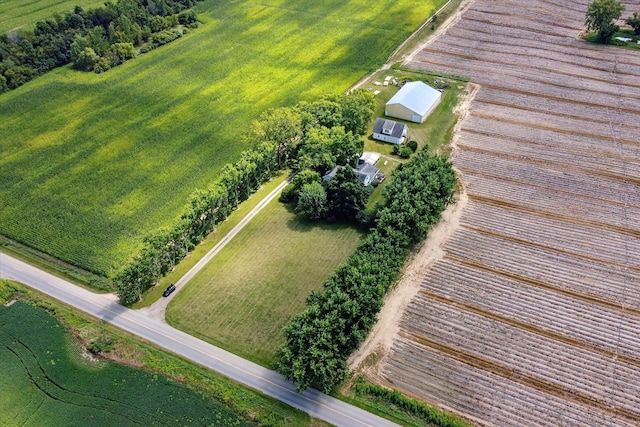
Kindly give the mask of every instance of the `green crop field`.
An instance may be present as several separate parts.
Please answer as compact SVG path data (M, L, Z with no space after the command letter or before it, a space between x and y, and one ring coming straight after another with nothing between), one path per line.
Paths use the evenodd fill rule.
M107 425L129 426L140 425L250 425L249 421L243 419L222 404L216 403L168 378L102 360L90 361L82 356L80 345L59 322L45 311L22 302L18 302L9 307L0 306L0 381L2 388L0 395L0 425L28 425L66 426Z
M16 0L4 0L0 2L0 33L4 33L21 29L30 28L38 21L47 19L57 13L63 14L65 12L72 11L77 4L85 9L87 9L104 5L104 0L36 0L32 1Z
M264 110L343 91L369 71L381 64L396 46L426 19L443 0L416 2L410 0L305 2L303 1L207 1L197 5L204 25L183 38L102 74L80 73L65 66L0 97L0 226L1 234L98 274L111 275L140 248L143 235L170 223L181 209L191 191L212 181L225 163L236 159L244 147L238 140L245 127Z
M362 235L352 228L344 225L309 224L290 212L288 208L276 200L272 202L227 245L176 297L168 307L167 318L169 323L188 333L220 346L241 356L267 366L274 361L274 352L282 342L281 330L291 316L303 311L305 298L314 290L319 291L328 275L351 254L360 241Z

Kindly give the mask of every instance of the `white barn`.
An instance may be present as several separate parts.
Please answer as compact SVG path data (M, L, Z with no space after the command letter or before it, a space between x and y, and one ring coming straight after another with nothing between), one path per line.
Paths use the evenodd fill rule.
M387 103L385 109L385 115L392 117L414 122L421 124L436 107L440 103L442 94L437 90L420 81L406 83Z

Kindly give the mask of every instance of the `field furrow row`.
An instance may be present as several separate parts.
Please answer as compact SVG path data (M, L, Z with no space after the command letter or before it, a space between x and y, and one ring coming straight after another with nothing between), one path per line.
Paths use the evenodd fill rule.
M633 268L637 271L640 267L640 240L624 234L587 226L579 223L569 223L559 219L527 212L512 210L507 210L495 205L480 203L475 203L465 212L460 223L467 229L475 229L482 230L486 233L503 236L507 238L514 239L520 244L540 246L553 249L558 252L574 254L589 259L597 259L610 264L629 268ZM599 250L594 253L594 247ZM478 252L483 249L477 248Z
M415 394L426 395L429 400L446 402L447 406L465 413L469 413L491 425L520 427L525 426L576 426L593 427L594 423L600 426L631 427L634 423L615 418L586 406L580 405L551 394L523 385L489 371L474 367L448 357L428 348L410 342L406 342L393 347L391 360L385 369L384 375L390 383Z
M625 93L628 87L635 94L640 86L638 79L638 70L631 70L627 72L618 69L615 64L610 63L608 68L599 66L591 67L577 68L580 63L580 57L571 58L562 53L538 49L525 48L517 46L511 47L503 42L497 42L493 45L478 42L470 47L465 41L457 41L453 39L446 47L444 51L434 47L426 48L424 53L441 53L462 58L473 61L477 61L488 57L492 58L494 62L502 67L518 67L531 76L552 76L561 84L578 82L583 86L587 83L599 84L603 83L610 83L613 78L612 74L625 77L626 82ZM519 65L526 61L526 67ZM568 82L562 80L572 79Z
M632 124L628 126L625 124L618 124L613 128L614 132L612 136L612 128L613 124L593 122L586 118L582 119L578 119L545 112L535 111L501 105L478 102L477 107L471 114L475 116L489 117L497 121L510 121L524 127L542 128L556 130L560 130L566 133L587 135L599 139L614 139L622 142L637 143L639 131L637 127Z
M616 127L620 126L632 128L640 131L640 112L634 112L617 110L617 113L612 117L610 113L612 106L608 105L582 104L575 103L565 100L550 99L532 94L526 94L511 92L506 90L493 89L481 91L474 100L479 103L477 107L481 108L483 103L505 106L512 106L519 109L540 112L544 111L565 117L584 120L585 116L589 118L591 123L597 123Z
M471 49L479 45L494 49L504 47L517 53L527 53L536 54L540 57L545 58L555 54L554 59L567 63L578 65L584 65L584 61L588 61L588 68L603 71L613 71L615 66L616 73L638 75L637 67L640 63L627 62L618 64L614 64L603 58L600 52L596 49L592 50L578 49L574 46L570 46L563 44L547 44L542 50L539 38L536 34L526 33L522 34L518 37L514 37L513 28L505 27L502 31L487 33L476 27L470 27L469 23L465 21L448 32L447 36L450 43L458 45L467 45ZM582 72L578 68L576 72Z
M429 276L423 280L421 288L427 295L436 294L448 299L452 299L477 308L484 312L492 312L520 323L527 324L586 343L607 352L625 354L640 365L640 338L636 333L640 324L640 318L614 310L598 306L544 289L539 288L514 280L501 277L454 262L442 261L436 265Z
M557 289L567 293L574 293L588 297L592 296L609 301L620 309L631 306L638 310L640 306L640 289L631 285L638 273L618 264L604 262L605 257L591 258L572 254L564 247L561 252L545 246L534 244L526 244L521 240L515 240L509 237L486 233L476 229L465 229L455 234L447 246L447 254L456 258L458 262L471 263L496 272L495 274L512 275L528 283ZM482 247L494 247L491 252L481 251ZM613 258L615 263L624 261Z
M551 382L571 393L582 393L590 398L616 406L621 406L631 411L637 411L640 406L640 386L634 381L640 374L640 367L631 365L578 348L526 331L422 297L418 297L411 304L401 325L402 329L418 336L450 346L469 357L485 359L518 373Z
M550 150L545 146L501 136L478 134L472 135L468 134L458 145L461 150L455 159L461 163L469 161L474 162L473 158L504 159L515 162L530 163L532 167L538 167L544 170L550 170L551 174L563 174L566 179L571 179L575 175L586 175L591 177L594 181L602 179L605 183L593 185L610 185L611 181L617 182L617 185L640 184L640 162L627 156L623 158L616 153L621 150L614 150L608 153L596 153L585 150L573 150L569 147L554 150ZM486 163L483 168L490 171L491 163Z
M573 171L566 171L561 163L538 163L528 162L524 159L515 160L497 156L485 152L465 151L465 153L457 158L458 166L465 170L465 175L481 175L493 178L502 179L536 187L548 188L555 191L572 193L586 197L593 197L616 204L623 204L633 209L640 208L640 165L631 177L630 168L626 169L627 174L624 178L635 178L635 185L621 180L616 180Z
M505 122L498 122L490 118L468 116L461 124L461 134L465 135L458 144L471 146L488 150L500 151L512 154L517 154L527 149L534 149L536 156L532 156L532 160L538 160L538 156L572 156L578 154L583 157L594 156L600 160L592 164L591 169L596 170L601 169L603 164L607 165L607 169L622 170L626 165L640 163L640 145L632 144L618 144L613 141L604 141L583 135L573 135L548 129L528 128ZM571 167L573 162L567 160L567 168Z
M464 179L469 182L467 191L470 197L511 209L537 212L553 218L561 218L566 221L607 229L610 229L636 237L640 237L640 231L634 227L640 223L640 210L620 204L606 206L601 203L606 199L595 194L591 197L574 196L569 198L553 189L521 185L517 183L465 172Z

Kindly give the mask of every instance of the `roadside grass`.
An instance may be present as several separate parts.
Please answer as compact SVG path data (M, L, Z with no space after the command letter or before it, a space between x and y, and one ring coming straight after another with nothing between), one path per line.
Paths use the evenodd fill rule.
M79 4L84 10L104 5L104 0L58 0L54 2L50 0L37 0L33 1L15 0L4 0L0 2L0 34L21 29L30 29L34 27L36 22L45 20L51 17L56 13L62 14L66 12L74 10L75 6Z
M439 0L416 3L409 0L305 2L301 0L256 2L220 1L209 0L197 5L203 25L184 37L103 74L83 73L64 66L0 97L0 181L4 184L0 190L0 234L99 275L111 276L140 248L144 234L171 223L195 188L204 188L220 174L223 165L236 159L245 146L238 139L246 126L266 110L345 91L352 83L384 62L392 50L431 14Z
M306 298L313 291L321 291L323 281L350 255L361 240L362 234L351 226L340 224L329 225L306 222L294 214L286 205L274 200L235 237L175 298L168 306L166 316L168 323L188 333L264 366L271 366L275 360L275 352L283 342L281 330L292 316L303 311Z
M131 307L137 309L149 306L162 297L162 293L170 283L175 283L183 276L222 239L266 196L288 177L290 171L282 171L270 181L265 184L246 200L240 204L236 210L232 212L225 221L217 225L215 231L209 234L200 245L193 249L189 255L177 264L173 271L169 272L166 276L162 277L157 285L143 293L141 300Z
M451 413L446 412L421 401L411 398L391 389L367 382L363 377L358 377L353 383L346 394L334 393L335 397L404 426L419 427L472 427L471 423Z
M306 414L169 353L142 342L134 336L66 306L21 284L0 279L0 304L17 298L18 302L10 307L0 306L0 382L5 385L0 402L0 424L15 425L16 418L31 415L29 424L46 425L86 425L89 419L93 425L133 425L132 421L119 416L123 407L135 410L146 417L140 424L151 423L173 425L236 425L216 416L224 416L231 421L233 415L243 423L255 423L266 426L326 426L327 424ZM34 384L28 377L23 365L16 365L14 354L8 354L4 335L11 331L11 345L26 343L32 351L29 357L37 360L45 373L62 385L79 393L77 397L90 396L81 406L88 406L85 414L76 408L51 399L41 409L35 410L36 405L48 397L40 391L33 393ZM124 399L113 412L103 419L101 410L88 405L96 400L92 397L106 395L115 402ZM118 363L102 358L88 358L85 347L99 341L111 342L111 350L105 356ZM209 422L198 422L197 415L208 418ZM51 391L51 383L45 383L46 390ZM192 420L185 419L182 414L188 414ZM163 392L156 397L155 390ZM160 415L168 418L158 421ZM63 324L63 328L50 314Z
M406 123L409 129L408 140L414 139L418 144L418 150L427 147L432 152L443 152L451 139L454 127L458 119L454 109L466 89L467 80L458 77L418 72L398 67L394 69L381 71L373 75L363 87L381 91L377 96L378 103L368 129L373 129L376 118L387 118ZM387 76L391 76L400 82L405 79L423 81L433 87L449 86L443 92L440 104L436 108L423 123L415 123L384 116L385 105L399 89L393 85L385 86L376 86L374 82L382 83ZM373 191L367 206L370 210L378 202L383 203L382 190L388 181L393 170L400 164L408 160L392 154L393 144L377 141L372 138L372 133L363 137L366 151L378 152L384 155L375 166L389 177ZM439 85L435 84L436 79L441 82ZM385 166L385 160L389 163Z

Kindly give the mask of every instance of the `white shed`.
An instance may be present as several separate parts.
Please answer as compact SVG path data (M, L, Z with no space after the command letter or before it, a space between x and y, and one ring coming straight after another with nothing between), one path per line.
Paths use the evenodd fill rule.
M441 101L442 93L435 89L420 81L406 83L387 103L385 109L385 115L401 119L418 123L422 123Z

